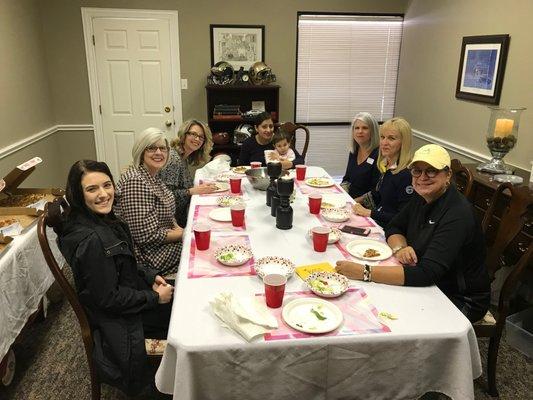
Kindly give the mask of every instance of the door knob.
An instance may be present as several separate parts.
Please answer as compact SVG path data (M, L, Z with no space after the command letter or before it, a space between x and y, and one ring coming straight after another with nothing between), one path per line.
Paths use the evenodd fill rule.
M164 109L165 112L169 113L171 110L172 109L168 106L167 105Z
M166 126L169 127L172 125L172 121L171 120L167 120L165 123Z

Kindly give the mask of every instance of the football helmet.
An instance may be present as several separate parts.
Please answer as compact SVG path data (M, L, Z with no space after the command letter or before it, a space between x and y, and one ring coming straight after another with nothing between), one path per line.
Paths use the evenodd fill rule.
M272 73L271 68L267 66L264 62L256 62L250 67L249 74L251 82L256 85L268 84L276 81L276 76Z
M216 84L223 85L233 83L234 79L234 70L232 66L228 63L224 61L220 61L215 64L211 69L211 77L212 81Z
M234 131L234 143L236 144L241 143L248 138L252 136L255 131L254 127L252 125L248 124L240 124Z

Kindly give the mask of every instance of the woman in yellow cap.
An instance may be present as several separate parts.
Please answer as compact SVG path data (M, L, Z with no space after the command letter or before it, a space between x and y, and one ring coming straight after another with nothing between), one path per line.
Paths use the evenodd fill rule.
M486 247L480 225L475 216L473 208L466 198L451 184L450 156L444 148L432 144L421 147L415 154L409 166L414 190L420 195L412 199L392 220L385 230L387 241L401 265L372 267L347 261L337 261L337 271L351 278L390 284L412 286L427 286L436 284L470 321L477 321L485 315L490 301L490 285L485 263Z

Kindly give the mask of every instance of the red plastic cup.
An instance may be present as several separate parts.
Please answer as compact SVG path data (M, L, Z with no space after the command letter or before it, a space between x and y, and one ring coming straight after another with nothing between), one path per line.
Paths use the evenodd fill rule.
M278 308L282 305L287 278L283 275L279 274L268 274L263 277L265 292L266 303L268 307L273 308Z
M309 203L309 210L311 214L319 214L320 212L321 205L322 199L322 195L318 193L312 193L308 195Z
M199 250L205 250L209 249L210 243L210 239L211 229L209 225L204 223L197 223L193 226L194 236L195 234L196 248Z
M231 217L232 221L232 225L236 227L241 227L244 225L245 207L244 205L240 204L235 204L230 207Z
M252 169L257 168L259 168L263 165L262 164L261 162L253 161L255 162L251 162L250 165Z
M295 170L296 168L296 179L301 181L305 179L306 171L306 166L304 165L296 165Z
M230 180L230 187L231 193L237 194L241 192L241 177L230 177L229 182Z
M313 239L313 246L315 251L320 252L325 252L327 247L329 235L331 231L330 227L318 226L312 229Z

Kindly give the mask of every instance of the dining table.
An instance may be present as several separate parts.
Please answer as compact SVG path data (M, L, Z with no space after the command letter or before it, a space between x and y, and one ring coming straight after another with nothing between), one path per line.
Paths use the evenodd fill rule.
M0 361L5 356L30 317L39 307L40 301L44 300L44 312L46 313L47 300L46 293L55 280L45 260L38 241L37 230L37 219L27 226L7 245L2 247L0 254ZM64 260L55 242L56 234L48 227L47 232L52 253L58 262L63 265Z
M339 242L328 245L325 252L315 252L309 231L317 225L338 227L343 224L329 222L320 214L309 214L308 195L312 193L331 194L346 200L345 208L350 211L354 200L336 183L326 187L314 187L295 179L295 195L291 205L293 212L293 224L291 229L278 229L266 200L265 191L256 190L243 174L241 195L246 207L244 227L236 228L229 222L214 221L209 218L210 212L217 207L217 198L229 192L192 196L183 241L181 260L177 275L166 349L156 375L157 389L178 400L327 399L416 399L428 392L441 392L454 399L474 399L473 380L481 375L481 364L477 341L471 323L435 285L426 287L406 287L350 280L348 291L338 298L326 299L337 305L344 317L340 327L331 332L319 334L305 333L295 330L284 322L281 308L269 310L279 323L279 327L249 341L223 325L212 310L210 303L222 292L238 297L254 296L264 302L264 285L252 266L260 257L275 256L289 258L297 267L325 263L335 265L337 260L361 261L347 250L352 240L377 240L385 243L384 231L372 219L351 215L346 224L369 229L371 233L367 238L343 233ZM253 257L245 266L229 267L220 264L213 255L216 249L227 244L243 244L251 249ZM298 298L316 298L302 278L295 274L287 281L282 308ZM191 225L198 222L205 222L211 225L211 241L209 250L199 251L196 247ZM323 168L307 166L306 177L331 178ZM196 182L215 179L198 170L195 178ZM366 262L385 266L394 262L393 258L383 261Z

